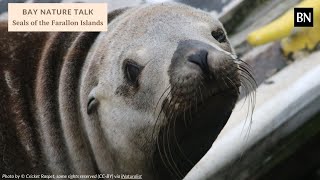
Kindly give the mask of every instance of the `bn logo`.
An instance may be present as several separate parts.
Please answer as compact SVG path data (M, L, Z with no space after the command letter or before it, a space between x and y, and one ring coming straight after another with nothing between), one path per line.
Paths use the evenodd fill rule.
M313 27L313 8L294 8L294 26L297 27Z

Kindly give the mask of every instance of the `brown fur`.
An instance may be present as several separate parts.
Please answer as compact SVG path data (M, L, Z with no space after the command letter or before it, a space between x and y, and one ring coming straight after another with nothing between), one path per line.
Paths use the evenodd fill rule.
M0 38L0 90L2 97L0 107L0 165L0 173L27 173L46 172L46 168L43 161L51 161L46 157L51 155L59 157L58 162L52 162L66 165L55 172L67 173L74 167L68 167L68 153L64 143L65 139L61 131L61 124L59 114L58 92L60 77L68 83L63 95L69 96L77 94L77 84L80 74L80 70L87 53L98 33L17 33L7 32L7 23L1 23L0 28L1 33ZM69 112L76 112L72 116L77 116L76 107ZM80 129L79 124L74 124L76 129ZM80 131L73 135L84 135ZM43 146L40 146L40 141L42 141ZM73 99L69 103L75 103ZM63 73L68 73L67 77ZM64 68L64 72L60 71Z
M37 71L37 61L41 51L41 48L44 44L48 34L40 33L11 33L7 32L7 23L1 23L0 26L0 82L0 89L2 97L0 107L0 131L1 135L0 142L0 158L2 166L0 166L0 172L29 172L36 167L40 158L38 141L37 136L35 117L33 112L35 108L31 105L34 104L35 95L34 91L35 87L35 75ZM29 145L29 150L24 148ZM30 50L29 46L35 47Z
M78 94L77 90L81 69L87 54L98 33L62 33L26 32L8 32L7 22L0 22L0 93L2 96L0 103L0 174L29 173L40 173L53 172L63 174L67 174L71 172L75 169L90 173L98 171L92 159L92 151L83 143L88 141L86 136L81 127L79 114ZM72 167L72 158L68 156L73 153L75 154L80 153L80 157L88 157L81 160L85 162L86 167ZM124 8L112 12L108 14L108 22L110 22L128 8ZM64 114L68 120L74 120L67 123L64 123L60 116L59 110L63 110L67 108ZM74 141L75 147L67 147L66 141ZM74 128L74 131L60 130L60 129ZM75 149L80 149L77 153ZM60 167L55 170L54 167Z

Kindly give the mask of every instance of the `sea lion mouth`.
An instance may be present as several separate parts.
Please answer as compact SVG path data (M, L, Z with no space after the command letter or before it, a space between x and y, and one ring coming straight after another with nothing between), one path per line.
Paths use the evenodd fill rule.
M199 136L201 140L201 133L205 134L210 137L212 143L223 127L227 120L239 95L239 90L232 88L229 88L222 90L205 97L205 99L198 102L194 102L189 108L182 111L176 112L177 119L178 123L184 122L184 126L180 127L176 127L176 135L179 139L179 143L183 146L184 142L190 144L190 140L194 139L195 141Z
M235 82L236 83L232 83L232 85L228 85L222 89L219 88L215 89L210 87L211 89L207 88L203 88L199 87L190 92L186 93L178 93L172 92L172 96L171 100L165 99L164 103L162 104L165 106L170 106L165 108L164 109L166 114L170 114L173 109L176 113L184 113L190 111L199 113L200 112L206 107L210 106L210 102L215 100L218 96L222 96L225 94L231 94L236 97L239 95L239 84ZM188 89L192 89L193 88L187 87L184 88ZM180 90L180 92L182 91L184 90Z
M239 91L238 86L234 87L229 87L222 90L216 91L207 91L205 95L205 93L194 93L199 97L194 97L190 100L179 104L185 104L185 107L179 106L175 103L164 109L169 109L172 111L166 111L166 116L169 121L180 121L178 123L183 122L183 127L179 128L176 135L181 137L181 143L187 137L191 134L184 131L193 131L198 130L204 132L201 130L209 128L211 132L217 132L209 134L218 134L221 127L220 122L224 125L229 116L228 115L231 111L239 95ZM181 99L183 98L175 97L172 99ZM179 131L181 131L181 135L178 135ZM175 119L171 118L175 116Z

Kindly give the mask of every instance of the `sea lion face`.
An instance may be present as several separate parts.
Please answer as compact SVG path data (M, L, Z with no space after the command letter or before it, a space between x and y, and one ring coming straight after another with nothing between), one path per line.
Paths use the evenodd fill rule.
M155 171L162 176L171 177L183 177L198 160L205 154L228 119L238 97L240 82L240 76L234 53L228 41L221 23L210 15L202 11L178 4L160 4L156 5L148 5L130 9L126 11L108 25L108 33L98 36L98 44L92 58L88 74L96 79L87 97L88 116L94 121L99 121L108 145L107 149L112 153L114 168L120 173L145 174L153 176Z

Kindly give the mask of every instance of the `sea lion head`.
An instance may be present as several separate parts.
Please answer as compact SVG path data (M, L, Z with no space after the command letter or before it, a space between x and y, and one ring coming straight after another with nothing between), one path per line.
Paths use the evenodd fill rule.
M141 174L145 177L182 178L192 167L208 150L227 121L239 96L239 89L244 71L229 42L222 24L208 13L183 5L172 3L145 5L125 10L108 25L108 32L99 35L86 65L87 70L82 79L85 88L82 89L81 97L83 108L87 113L83 115L89 123L98 123L98 125L88 125L89 133L101 128L102 136L96 135L106 143L105 149L100 149L101 153L110 154L112 170L118 173ZM98 166L101 172L103 168L98 162ZM91 142L92 146L100 148L92 142ZM103 156L95 155L97 159Z

